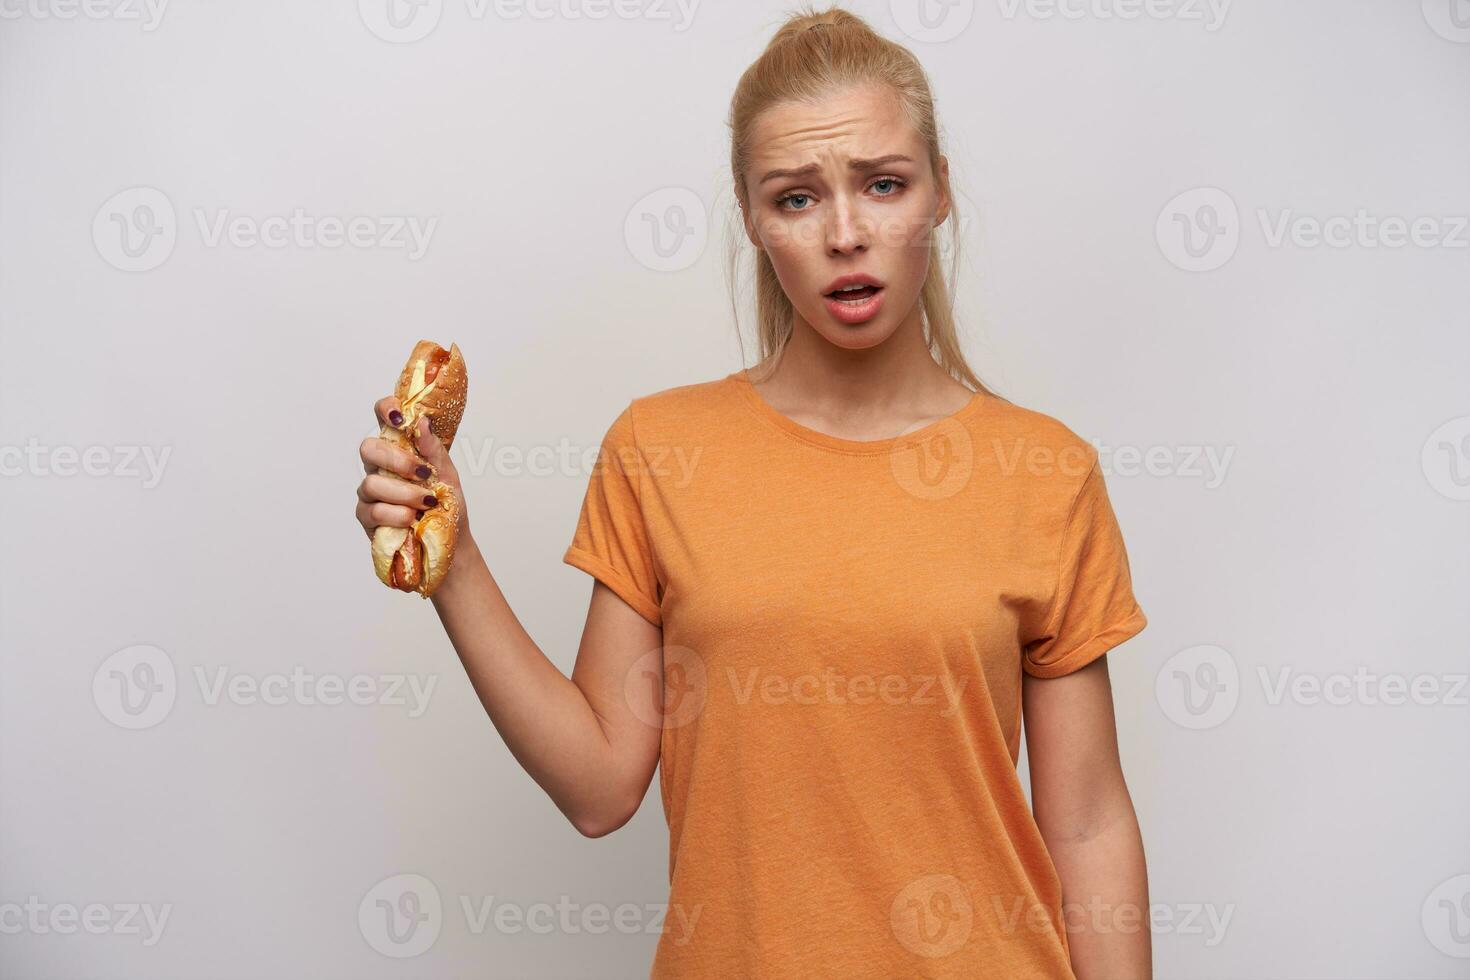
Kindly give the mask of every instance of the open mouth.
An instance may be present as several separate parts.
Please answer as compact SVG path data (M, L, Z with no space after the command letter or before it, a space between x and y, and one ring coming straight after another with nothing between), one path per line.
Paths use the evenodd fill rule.
M858 286L835 290L826 294L830 298L844 302L859 303L865 301L880 292L883 287L869 285Z

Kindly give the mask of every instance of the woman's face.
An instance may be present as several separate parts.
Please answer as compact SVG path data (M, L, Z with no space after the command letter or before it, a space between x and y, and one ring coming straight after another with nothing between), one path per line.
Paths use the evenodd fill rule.
M752 243L768 252L777 276L799 317L830 343L849 349L870 348L883 342L914 314L927 270L933 229L944 221L949 211L947 159L940 157L940 181L932 175L926 147L888 88L874 86L840 90L815 105L790 104L772 107L758 117L753 128L751 162L744 176L748 203L744 222ZM859 276L876 285L843 300L831 295L841 276Z

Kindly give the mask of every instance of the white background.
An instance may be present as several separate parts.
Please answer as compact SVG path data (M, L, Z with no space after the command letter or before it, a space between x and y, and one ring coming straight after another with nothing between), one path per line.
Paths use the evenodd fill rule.
M80 8L59 0L0 2L0 447L6 520L0 617L0 972L8 977L646 977L659 922L640 910L633 930L583 928L581 912L667 899L667 835L656 790L632 823L607 839L582 839L510 756L484 715L428 603L381 587L352 514L359 442L414 340L458 341L471 370L470 406L456 447L476 536L519 617L551 659L570 672L590 590L588 576L561 563L588 477L582 456L534 474L512 460L470 467L462 450L592 448L628 399L740 367L723 261L731 202L725 115L733 85L786 12L775 3L624 6L431 3L395 32L380 0L201 2ZM1185 0L935 4L936 33L915 39L913 2L850 4L884 34L911 47L931 74L966 236L960 310L969 358L989 384L1101 444L1148 629L1110 657L1126 771L1146 839L1159 978L1470 977L1470 709L1466 709L1470 497L1470 5L1462 0L1253 0L1215 9ZM402 704L267 703L211 693L219 677L261 680L298 669L339 682L397 674L435 685L421 714ZM310 218L434 221L426 248L210 240L220 216L255 227L299 210ZM374 949L374 908L399 874L423 875L443 910L399 959ZM474 928L460 901L529 911L567 896L573 925ZM135 645L174 700L130 717L115 698ZM49 909L93 905L111 926L59 933ZM127 904L170 910L157 942L121 922ZM1311 242L1309 224L1364 213L1343 247ZM1390 247L1371 223L1421 219L1421 243ZM127 257L117 221L173 230ZM1223 231L1194 269L1178 234ZM1111 453L1154 451L1152 473ZM1393 705L1398 682L1430 694Z

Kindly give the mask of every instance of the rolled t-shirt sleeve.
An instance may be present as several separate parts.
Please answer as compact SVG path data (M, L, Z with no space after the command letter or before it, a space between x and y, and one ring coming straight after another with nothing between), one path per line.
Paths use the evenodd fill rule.
M1062 534L1055 593L1042 632L1023 647L1023 668L1029 675L1044 678L1056 677L1078 670L1143 629L1148 621L1133 595L1130 569L1123 538L1109 499L1096 451L1090 468L1073 501Z
M640 497L645 466L635 438L631 403L612 423L604 437L589 480L573 538L562 561L594 576L652 624L661 626L660 591Z

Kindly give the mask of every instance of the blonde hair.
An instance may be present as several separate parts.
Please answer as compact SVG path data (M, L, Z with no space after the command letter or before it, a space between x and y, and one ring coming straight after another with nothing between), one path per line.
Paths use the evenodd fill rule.
M737 203L742 213L750 207L743 178L749 162L752 126L759 114L774 105L799 101L812 102L842 86L878 83L889 87L928 149L931 171L938 182L941 150L932 96L924 70L909 50L878 35L861 17L836 7L818 12L807 8L790 16L740 78L731 101L728 123L731 133L731 165ZM952 244L950 276L945 280L937 235L929 240L929 267L920 296L927 346L935 359L954 379L982 393L992 394L966 362L958 340L951 288L959 256L958 219L951 204L950 225ZM782 353L794 327L794 307L781 285L767 251L755 248L756 329L762 362ZM743 224L737 213L729 246L728 269L738 334L739 312L734 285L738 273Z

